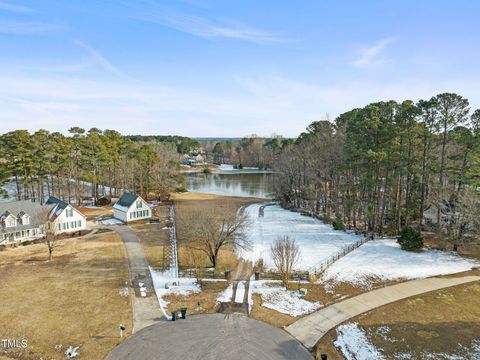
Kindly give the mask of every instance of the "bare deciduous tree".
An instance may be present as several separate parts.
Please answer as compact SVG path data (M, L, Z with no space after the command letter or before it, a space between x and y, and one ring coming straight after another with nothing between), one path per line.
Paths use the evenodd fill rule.
M50 219L49 210L45 208L41 212L41 217L45 223L44 232L45 230L44 243L47 245L49 257L48 256L48 261L51 261L53 257L53 253L56 248L60 245L60 240L55 234L52 221Z
M220 250L230 246L235 250L241 249L245 250L250 248L251 244L244 231L248 223L246 215L242 212L226 211L229 207L227 203L226 208L219 208L213 207L207 210L197 211L188 216L183 224L180 224L184 233L184 245L196 250L204 252L208 257L213 267L217 266L218 257Z
M291 239L287 236L277 239L271 246L271 253L273 261L278 271L281 273L283 285L287 286L290 275L298 262L300 258L300 249L295 240Z

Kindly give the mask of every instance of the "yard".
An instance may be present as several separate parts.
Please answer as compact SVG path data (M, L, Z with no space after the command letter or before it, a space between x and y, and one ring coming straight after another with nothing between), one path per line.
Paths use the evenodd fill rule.
M317 345L316 355L320 360L320 353L327 353L331 359L341 358L333 343L338 336L337 346L343 346L360 355L356 359L367 359L375 354L376 359L452 359L469 358L473 359L480 354L480 284L476 282L429 293L387 305L353 319L347 324L329 332Z
M154 208L154 216L159 219L158 223L149 223L144 221L130 224L130 226L136 233L143 247L149 265L154 268L162 269L168 266L168 256L170 244L169 241L169 231L167 227L170 226L168 212L169 204L163 204Z
M206 267L211 266L206 255L202 252L191 248L195 244L194 239L187 238L186 234L187 232L186 228L191 220L195 215L214 207L219 208L226 212L232 213L236 213L241 206L263 201L262 199L238 197L224 196L200 193L176 193L173 198L176 205L176 212L177 236L179 247L179 263L181 268L192 268L197 266ZM238 259L232 248L227 248L221 251L217 268L219 270L233 269L237 266Z
M48 262L47 246L40 244L24 246L0 252L0 280L2 284L0 295L0 338L26 339L29 347L2 354L5 349L0 348L0 357L30 359L49 358L64 358L64 352L70 346L78 347L82 358L91 359L103 359L120 342L118 328L121 323L125 324L127 336L132 330L132 313L129 295L122 292L128 279L128 271L125 251L121 238L110 231L88 237L64 240L54 253L52 261Z

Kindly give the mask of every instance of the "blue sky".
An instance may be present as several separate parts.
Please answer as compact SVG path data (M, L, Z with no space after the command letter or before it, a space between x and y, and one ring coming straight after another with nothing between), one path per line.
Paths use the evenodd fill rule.
M327 113L331 119L343 112L376 101L428 98L440 92L456 92L470 99L472 110L479 107L480 71L480 26L478 20L480 1L287 1L259 0L227 1L191 0L164 1L144 0L82 0L32 1L0 0L0 133L23 127L32 131L41 128L64 132L72 126L110 128L129 134L176 134L190 136L243 136L251 134L296 136L311 122L325 118Z

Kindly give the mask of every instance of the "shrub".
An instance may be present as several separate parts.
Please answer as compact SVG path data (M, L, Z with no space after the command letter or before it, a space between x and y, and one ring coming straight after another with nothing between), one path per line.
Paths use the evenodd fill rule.
M423 240L420 232L415 229L411 227L406 227L401 230L397 241L404 250L412 251L421 249L423 246Z
M345 230L345 227L342 220L340 216L337 215L335 219L333 220L332 225L334 229L335 230Z

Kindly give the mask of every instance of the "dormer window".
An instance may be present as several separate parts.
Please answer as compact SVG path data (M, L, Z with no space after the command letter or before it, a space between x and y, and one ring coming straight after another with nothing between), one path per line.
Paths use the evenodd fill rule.
M16 218L14 216L10 215L5 219L5 227L15 227L17 224Z
M22 217L21 215L20 221L21 219L21 224L24 225L29 225L30 223L30 216L26 214L25 213Z
M142 200L137 200L136 203L136 208L139 209L137 208L142 208Z

